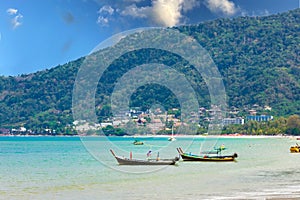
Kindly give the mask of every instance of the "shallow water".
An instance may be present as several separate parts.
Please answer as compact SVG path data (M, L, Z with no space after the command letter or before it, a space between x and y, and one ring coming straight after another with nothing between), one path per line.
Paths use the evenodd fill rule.
M175 142L170 142L165 138L139 138L146 143L142 146L136 146L132 144L134 138L111 137L83 138L82 142L79 137L0 137L0 199L243 199L300 198L300 154L289 154L289 147L297 141L286 138L221 138L208 141L202 138L177 138ZM109 152L110 148L114 149L115 153L119 155L128 157L131 150L134 158L146 158L146 153L151 149L153 158L159 153L161 158L169 158L179 156L175 148L180 147L194 153L200 152L200 145L205 146L205 140L207 145L216 142L217 146L223 144L228 148L223 154L236 152L239 156L237 162L223 163L181 162L176 166L119 166Z

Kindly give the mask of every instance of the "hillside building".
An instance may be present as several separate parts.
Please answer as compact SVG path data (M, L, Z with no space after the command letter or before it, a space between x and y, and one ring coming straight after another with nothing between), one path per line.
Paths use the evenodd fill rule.
M264 122L268 121L273 120L273 116L267 115L250 115L246 117L247 121L251 121Z
M240 124L241 125L245 124L244 123L244 119L240 117L235 117L237 118L224 118L223 121L223 125Z

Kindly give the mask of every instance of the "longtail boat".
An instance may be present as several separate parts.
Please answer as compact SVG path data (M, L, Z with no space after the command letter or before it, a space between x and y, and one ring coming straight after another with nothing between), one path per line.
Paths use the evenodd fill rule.
M300 153L300 147L296 142L296 145L295 146L291 146L290 148L290 152L293 153Z
M132 143L135 145L144 145L144 142L136 140Z
M185 161L205 161L220 162L235 161L235 157L236 158L239 156L235 153L231 155L220 155L219 150L208 152L202 155L196 155L189 153L185 153L181 148L177 148L177 150L184 162ZM216 155L211 155L214 154Z
M119 165L175 165L176 163L179 159L180 158L176 157L172 159L161 159L158 157L155 159L148 159L144 160L138 159L134 159L132 158L132 154L130 154L130 158L121 157L116 155L113 150L110 150L110 151L117 161Z

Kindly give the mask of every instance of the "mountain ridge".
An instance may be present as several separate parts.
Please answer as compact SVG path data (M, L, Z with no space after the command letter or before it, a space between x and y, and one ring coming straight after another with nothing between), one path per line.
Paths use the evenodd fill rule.
M233 106L241 109L255 104L272 106L271 114L278 116L285 116L293 114L300 114L300 56L300 35L300 8L287 12L264 17L242 17L231 19L219 19L194 25L174 27L183 33L193 37L207 50L216 64L222 76L229 99L229 106ZM25 75L0 77L0 127L12 127L21 125L40 128L59 127L63 128L72 123L72 91L77 72L84 60L84 56L74 61L48 69ZM110 92L103 91L98 88L97 115L110 116L110 111L106 101ZM144 99L145 91L154 91L152 86L145 86L133 94L132 106L140 106L139 101L144 100L148 107L155 101L151 99ZM164 90L158 87L158 98L168 107L179 105L173 97L164 102L165 95L160 95ZM208 98L206 89L202 81L194 81L203 93L200 102L207 102ZM163 56L167 58L171 56L167 55ZM105 117L99 117L101 121Z

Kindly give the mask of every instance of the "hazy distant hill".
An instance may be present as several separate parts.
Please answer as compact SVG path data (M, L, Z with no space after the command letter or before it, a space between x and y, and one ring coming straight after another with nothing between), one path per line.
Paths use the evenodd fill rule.
M222 74L229 99L229 105L239 108L243 108L254 104L271 106L273 115L281 115L300 114L300 12L300 8L286 13L264 17L243 17L232 19L220 19L195 25L178 27L180 31L196 38L203 47L209 52ZM78 70L84 58L47 70L15 77L0 77L0 127L18 125L22 124L28 127L41 127L45 128L58 127L62 128L73 121L71 112L73 84ZM123 57L112 64L111 70L99 85L97 99L99 120L102 115L109 115L109 107L107 101L113 88L113 81L120 77L130 66L131 59L140 64L153 61L155 59L169 66L179 67L184 61L177 56L149 49L138 52L134 52ZM166 88L156 85L146 85L133 94L131 106L140 106L144 109L148 108L155 102L159 102L167 108L179 106L175 96ZM209 106L209 98L205 84L200 77L195 77L193 82L200 104L204 106Z

